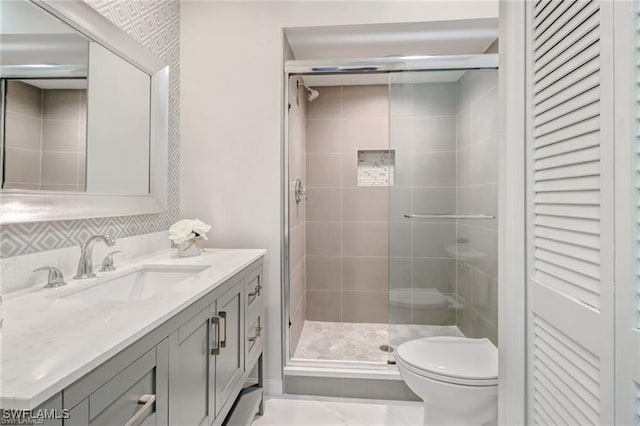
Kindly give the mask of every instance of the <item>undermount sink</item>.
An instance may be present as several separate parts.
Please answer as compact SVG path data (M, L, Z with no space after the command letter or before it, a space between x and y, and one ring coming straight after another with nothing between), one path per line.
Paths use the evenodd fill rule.
M100 279L86 288L73 292L65 297L92 300L119 301L140 301L148 299L165 290L170 286L181 282L209 267L198 265L189 266L183 265L178 266L172 265L144 265L112 277L107 276Z

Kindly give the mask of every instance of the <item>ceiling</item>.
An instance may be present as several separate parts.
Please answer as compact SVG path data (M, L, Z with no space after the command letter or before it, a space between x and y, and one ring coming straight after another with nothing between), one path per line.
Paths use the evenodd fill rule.
M498 18L425 22L313 27L286 28L285 33L296 60L404 56L482 54L498 37Z

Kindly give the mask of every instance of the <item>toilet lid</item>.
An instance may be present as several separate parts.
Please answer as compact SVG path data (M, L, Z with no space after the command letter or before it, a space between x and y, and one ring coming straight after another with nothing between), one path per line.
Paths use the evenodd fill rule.
M498 374L498 350L487 338L475 339L460 337L441 336L424 338L405 342L398 347L396 356L401 362L413 368L412 369L434 374L446 381L451 378L451 382L458 383L460 378L466 382L471 381L493 382L497 380Z

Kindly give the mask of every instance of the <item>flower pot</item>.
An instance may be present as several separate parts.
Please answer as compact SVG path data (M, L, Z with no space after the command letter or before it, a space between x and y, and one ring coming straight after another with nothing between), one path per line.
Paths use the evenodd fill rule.
M179 257L186 257L199 256L202 252L198 239L193 238L182 243L176 245L177 251Z

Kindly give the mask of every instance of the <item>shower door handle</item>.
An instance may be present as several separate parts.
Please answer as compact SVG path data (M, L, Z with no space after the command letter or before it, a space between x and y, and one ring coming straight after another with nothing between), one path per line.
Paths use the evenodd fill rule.
M471 219L488 220L495 219L495 215L481 214L458 215L456 214L404 214L404 217L410 219L416 218L427 219Z

